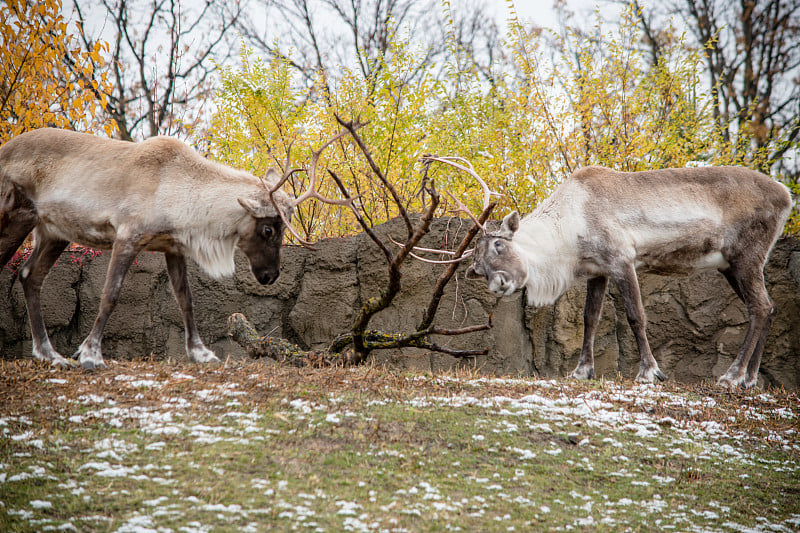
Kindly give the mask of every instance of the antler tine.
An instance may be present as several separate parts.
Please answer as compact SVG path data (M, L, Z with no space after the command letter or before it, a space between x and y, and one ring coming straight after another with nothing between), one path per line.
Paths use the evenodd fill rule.
M279 215L283 223L290 232L302 245L310 247L311 243L302 238L298 232L293 227L290 223L284 211L278 204L273 196L293 174L301 170L298 168L290 168L291 152L291 148L296 140L296 136L291 139L288 145L286 159L281 178L275 184L270 187L267 186L266 176L269 172L269 168L261 182L267 191L269 198Z
M304 239L299 233L289 222L286 218L281 211L280 215L283 222L286 227L289 231L301 245L312 249L313 243Z
M267 169L265 176L262 180L262 182L270 194L270 197L276 191L295 173L302 169L296 168L290 168L291 156L291 149L296 139L296 136L290 140L286 149L286 158L282 172L282 176L275 184L270 187L267 187L266 182L266 177L269 173L270 169Z
M464 158L455 156L448 156L424 155L422 158L423 162L435 161L443 163L465 172L469 174L478 181L483 191L483 206L482 211L486 211L490 204L491 195L500 196L502 195L495 192L490 189L488 185L475 170L471 163ZM455 212L463 212L468 215L481 230L485 234L486 230L484 225L480 223L475 215L461 202L453 195L453 194L448 193L451 198L456 202L459 207Z
M289 169L287 165L287 169L283 172L282 176L272 187L268 189L271 194L280 189L287 180L294 174L303 170L300 168L293 168Z
M270 198L272 201L272 194L283 186L283 185L293 174L302 170L302 169L290 167L291 159L291 149L296 139L295 135L289 142L286 151L286 158L282 172L281 178L273 185L269 188ZM264 179L265 186L266 188L266 180ZM269 173L269 168L266 172ZM272 204L275 204L274 199ZM275 205L276 209L279 206Z
M346 205L352 208L354 199L330 199L322 195L316 190L317 182L316 172L320 155L326 148L350 132L346 129L341 131L336 135L330 139L317 150L312 152L312 157L310 163L310 168L307 172L309 179L308 189L292 202L293 207L295 207L304 201L310 198L315 198L321 202L333 205Z
M453 210L454 213L458 213L461 212L467 214L473 221L481 230L485 235L486 231L485 225L480 223L478 219L459 199L455 197L452 193L448 192L448 196L458 205L457 209Z
M441 260L433 260L424 258L412 252L409 252L409 255L418 260L426 263L437 264L451 264L461 262L471 256L467 254L460 257L451 259Z
M500 196L502 195L491 190L485 181L474 169L471 163L464 158L453 156L448 156L424 155L423 160L437 161L452 166L469 174L477 180L483 191L483 208L485 209L489 205L491 195Z
M424 258L412 252L408 253L414 258L423 262L435 264L448 264L457 263L471 256L474 249L467 249L461 256L446 260L432 260ZM456 255L454 251L439 249L426 248L415 246L412 249L419 252L424 252L442 254L453 256ZM395 240L388 234L388 239L394 244L399 247L404 247L405 245Z
M302 170L298 168L288 169L288 159L287 157L287 168L284 172L281 178L273 187L268 190L270 199L285 226L300 244L307 247L311 247L312 243L301 237L299 233L291 224L283 210L278 205L273 196L273 195L293 174Z

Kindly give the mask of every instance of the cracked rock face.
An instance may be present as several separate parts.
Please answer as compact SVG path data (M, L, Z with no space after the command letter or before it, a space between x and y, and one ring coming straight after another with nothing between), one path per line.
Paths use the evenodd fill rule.
M237 274L231 279L211 280L191 264L191 280L197 324L206 343L220 355L244 356L242 349L226 338L226 320L234 311L244 313L260 333L279 336L309 349L319 349L348 328L363 301L377 295L387 280L384 256L365 235L320 241L314 250L293 246L283 248L281 276L274 285L262 286L253 279L244 256L237 256ZM443 371L460 365L491 374L565 376L575 367L582 343L585 287L581 282L550 307L528 308L521 292L499 300L488 292L485 282L464 280L465 264L448 286L437 313L436 325L452 328L482 323L492 314L493 329L453 338L436 338L437 342L454 349L490 348L488 355L465 361L414 349L376 351L375 360L407 370ZM719 377L736 355L748 324L745 309L721 275L713 271L686 278L641 275L640 280L648 321L647 330L650 345L662 371L673 380L692 382ZM184 357L182 323L160 254L142 253L126 277L121 298L106 329L102 347L109 358L134 358L148 355ZM800 239L780 239L766 268L767 289L779 308L762 359L759 383L800 389ZM42 294L43 313L55 348L70 355L87 334L95 318L107 266L107 254L75 264L67 251L45 281ZM595 366L597 377L635 377L639 365L636 347L617 289L610 283L595 343ZM403 290L390 308L375 316L369 327L390 332L407 332L416 328L443 267L410 261L403 266ZM21 289L12 272L5 268L0 274L0 346L3 358L30 356L30 332ZM457 219L436 219L421 247L453 247L472 223ZM397 219L374 229L379 236L404 237L406 227Z

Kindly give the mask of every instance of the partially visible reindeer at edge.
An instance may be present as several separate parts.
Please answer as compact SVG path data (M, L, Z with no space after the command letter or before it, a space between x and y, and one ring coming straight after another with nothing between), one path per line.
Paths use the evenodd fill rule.
M40 290L46 275L69 242L112 251L99 312L92 329L74 355L86 369L105 367L101 349L102 331L118 299L124 276L138 253L143 250L163 252L175 297L182 311L187 356L194 362L219 361L215 354L203 344L195 324L185 257L191 257L209 276L218 277L234 274L234 249L238 246L248 258L253 274L262 285L272 283L278 278L284 221L290 219L296 203L276 187L270 189L256 176L209 161L179 140L159 136L140 143L123 142L64 130L40 129L17 136L0 147L0 265L6 265L32 230L36 247L19 271L31 325L33 356L57 366L74 365L53 348L45 328L40 305ZM265 180L275 184L282 178L272 169Z
M637 277L637 271L667 275L685 275L701 269L718 269L747 308L749 323L739 354L718 381L719 386L749 388L755 386L766 337L777 310L766 289L764 279L765 263L790 213L792 201L788 188L767 176L742 167L708 167L668 169L637 172L619 172L595 165L577 170L530 214L521 220L516 211L505 216L499 230L491 233L484 228L471 255L475 261L467 270L467 278L486 278L490 292L502 297L524 287L529 305L551 305L578 280L587 279L587 296L584 311L584 337L578 364L570 376L581 379L594 378L593 343L609 278L614 281L621 294L627 318L635 336L640 357L640 366L636 382L666 380L653 356L646 335L646 320ZM467 162L454 163L453 159L429 157L471 173L484 187L484 206L492 193Z

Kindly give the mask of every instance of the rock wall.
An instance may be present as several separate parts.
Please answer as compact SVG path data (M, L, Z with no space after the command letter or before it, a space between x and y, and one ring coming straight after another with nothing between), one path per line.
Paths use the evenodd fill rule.
M245 257L237 255L237 273L232 279L212 280L191 266L191 275L197 322L205 342L221 356L243 356L243 351L226 338L226 319L232 312L243 312L261 332L283 337L309 348L322 348L338 334L347 330L362 301L377 294L387 278L384 258L366 235L320 241L313 250L291 246L284 248L281 277L273 286L260 286L251 275ZM491 330L436 341L456 349L489 347L488 355L464 361L415 349L376 351L375 360L403 369L438 371L459 365L479 368L484 373L563 376L574 368L580 351L585 286L575 286L554 305L536 309L525 306L522 292L499 300L487 292L485 282L464 280L463 267L450 283L439 308L436 323L447 328L486 322L491 313L494 326ZM732 361L744 336L747 320L744 308L720 274L711 271L685 279L643 275L640 280L648 321L647 332L655 357L669 378L689 382L718 377ZM181 316L172 293L161 254L142 253L126 278L121 298L106 328L103 345L105 358L132 358L152 354L158 357L184 358ZM90 330L97 311L109 256L79 257L66 251L44 283L43 312L55 348L65 354L71 354ZM769 292L780 310L769 335L761 367L760 383L800 389L800 240L792 238L779 241L766 269ZM621 299L611 283L596 340L596 375L634 377L639 366L636 344L626 319ZM392 332L411 331L422 316L442 267L412 261L403 267L403 289L393 306L376 316L370 326ZM21 287L7 267L0 274L0 347L4 358L31 356L30 332ZM437 219L422 246L439 246L459 240L469 225L458 219ZM404 227L396 220L376 228L378 234L403 235Z

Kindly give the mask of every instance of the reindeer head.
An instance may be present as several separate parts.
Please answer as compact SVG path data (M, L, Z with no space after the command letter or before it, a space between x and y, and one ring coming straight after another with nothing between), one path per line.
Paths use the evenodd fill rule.
M238 199L239 204L243 207L250 216L241 225L239 232L238 246L248 258L253 274L261 284L273 284L279 276L280 254L284 233L286 226L284 220L291 219L294 208L289 198L282 190L271 192L265 184L264 190L253 196ZM276 183L282 178L275 168L268 171L264 181L272 184Z
M515 233L519 228L519 214L515 211L503 218L500 229L495 232L487 232L477 240L473 254L473 263L466 271L466 279L487 279L490 291L497 296L506 296L521 288L527 281L528 272L524 261L512 239Z

